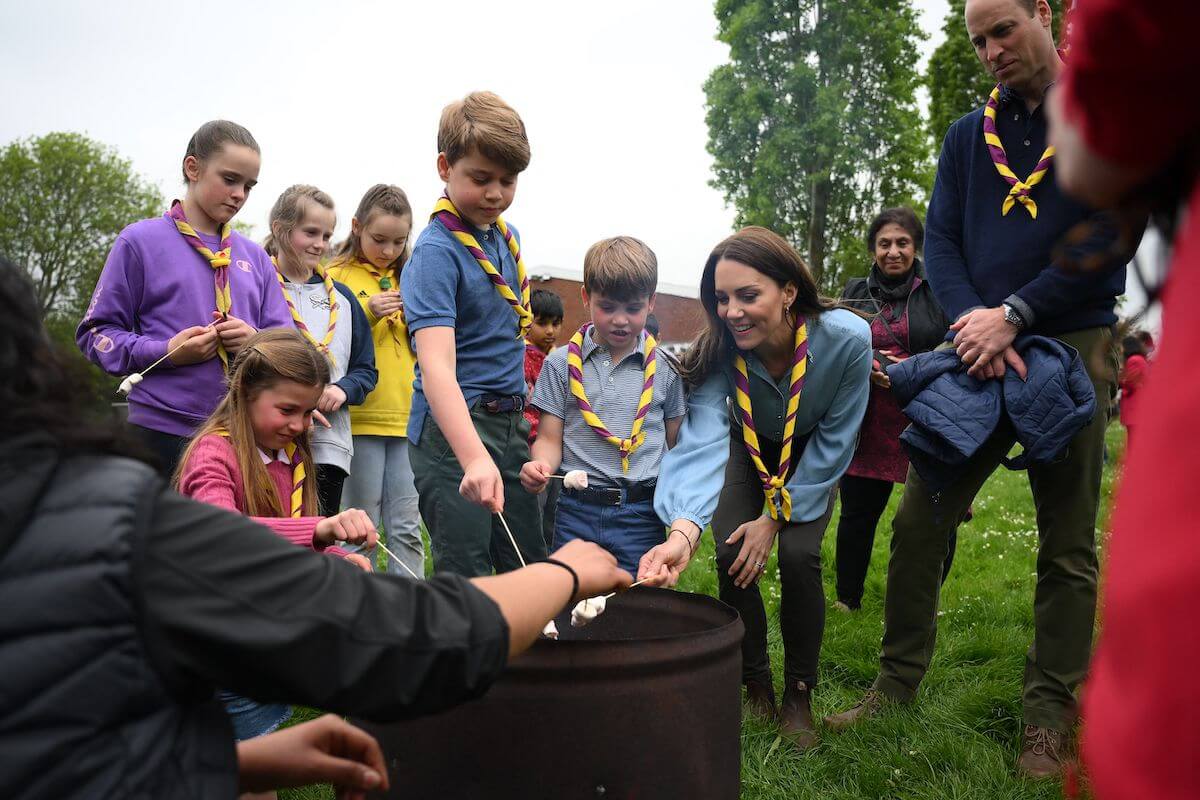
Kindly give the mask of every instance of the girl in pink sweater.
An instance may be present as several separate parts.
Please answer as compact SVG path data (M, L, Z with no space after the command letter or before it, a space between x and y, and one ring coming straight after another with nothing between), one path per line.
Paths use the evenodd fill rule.
M176 487L183 495L248 516L296 545L338 555L369 572L370 562L363 556L332 546L338 540L373 548L378 534L364 510L350 509L328 518L317 516L316 474L308 437L313 415L329 377L327 360L294 328L279 328L260 332L251 337L238 353L230 372L228 393L207 421L201 426L183 454L176 476ZM222 692L238 741L268 733L278 727L290 713L286 705L260 703Z

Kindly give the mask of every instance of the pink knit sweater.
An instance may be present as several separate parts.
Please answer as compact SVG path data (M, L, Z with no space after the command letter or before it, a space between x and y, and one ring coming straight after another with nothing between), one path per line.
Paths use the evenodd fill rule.
M184 466L179 488L181 494L212 505L246 515L247 505L241 474L233 447L225 437L209 434L200 439ZM315 527L322 517L268 517L252 516L254 521L269 528L282 537L300 546L341 556L347 555L346 551L336 546L326 547L314 541ZM274 458L266 468L275 485L283 508L290 508L292 485L292 467ZM309 476L307 480L315 480L315 476Z

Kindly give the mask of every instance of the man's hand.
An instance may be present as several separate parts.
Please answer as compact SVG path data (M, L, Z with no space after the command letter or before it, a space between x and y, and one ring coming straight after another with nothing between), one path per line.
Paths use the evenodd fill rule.
M469 501L488 509L492 513L502 513L504 506L504 490L502 477L491 456L485 455L464 466L464 475L459 488L460 494Z
M230 354L236 354L249 338L258 332L245 321L228 314L223 320L220 312L212 311L214 320L221 320L213 326L226 350Z
M239 790L243 792L256 792L321 783L333 784L337 797L346 800L365 800L367 791L389 789L387 768L381 749L373 737L336 716L331 714L266 735L237 743Z
M522 485L528 492L536 494L544 490L553 472L549 465L539 460L531 460L523 465L520 475Z
M335 384L328 384L323 391L322 395L318 402L318 409L323 412L332 413L340 409L345 403L347 399L346 393L340 387Z
M1003 307L974 310L965 314L949 328L956 333L954 340L957 354L968 368L968 374L981 379L1003 376L1005 362L1011 363L1008 358L1003 357L1007 350L1011 350L1011 345L1017 334L1017 328L1005 321ZM1023 377L1024 364L1017 372Z

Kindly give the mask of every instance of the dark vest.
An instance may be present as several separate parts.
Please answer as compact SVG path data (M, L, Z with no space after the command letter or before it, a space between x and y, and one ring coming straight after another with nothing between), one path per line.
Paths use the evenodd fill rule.
M153 501L163 486L150 468L132 460L102 456L61 456L44 445L26 451L30 457L9 461L0 479L11 479L1 497L23 501L30 512L23 522L7 517L14 528L0 533L0 798L75 798L232 798L236 796L236 758L229 720L203 684L168 688L157 670L143 635L145 623L136 586L141 526L150 525ZM12 494L14 484L20 487L21 497Z

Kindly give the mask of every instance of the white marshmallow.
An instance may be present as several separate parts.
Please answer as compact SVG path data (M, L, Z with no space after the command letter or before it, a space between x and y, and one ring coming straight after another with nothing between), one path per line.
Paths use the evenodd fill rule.
M563 479L563 487L569 489L586 489L588 486L588 474L583 470L571 470L566 473Z
M572 609L571 623L573 627L582 627L588 624L605 611L607 598L602 595L582 600Z
M126 395L128 395L136 385L143 381L144 377L141 373L136 372L131 374L122 381L119 387L119 391Z
M558 630L554 621L552 620L547 623L542 632L542 636L550 639L557 640L559 636Z

